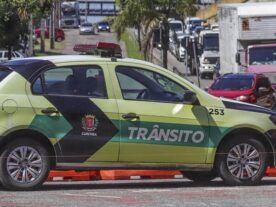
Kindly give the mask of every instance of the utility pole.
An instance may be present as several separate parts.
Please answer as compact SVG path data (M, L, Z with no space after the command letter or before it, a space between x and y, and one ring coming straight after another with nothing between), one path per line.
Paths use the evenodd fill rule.
M85 15L85 22L89 21L88 20L88 16L87 18L88 14L88 2L86 0L85 4L86 2Z
M194 53L194 60L196 71L198 82L198 86L200 89L200 83L199 70L197 60L196 44L196 40L194 36L192 36L193 51Z
M162 35L163 37L162 21L159 22L160 36L160 42L159 46L160 50L160 58L161 64L160 64L162 68L163 66L163 43L162 39L163 41Z
M33 17L31 13L30 16L29 27L29 31L28 46L29 44L28 49L28 54L29 56L33 56L34 55L33 44Z
M188 76L188 69L189 71L188 66L188 49L189 41L189 37L185 37L185 49L186 47L185 54L185 73L186 71L185 75L187 79Z
M50 18L50 49L54 49L55 47L55 27L54 29L55 25L54 17L55 15L55 5L53 2Z

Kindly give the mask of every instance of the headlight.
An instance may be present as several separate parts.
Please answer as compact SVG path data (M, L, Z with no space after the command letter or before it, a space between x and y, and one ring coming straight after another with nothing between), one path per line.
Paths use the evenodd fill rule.
M209 60L205 58L203 62L205 64L209 64Z
M99 29L102 29L102 26L98 26Z
M241 95L243 96L239 96L235 98L236 100L241 101L246 101L250 98L249 97L248 95L245 96Z
M108 26L105 28L109 29L109 26Z
M239 96L235 98L236 100L244 102L255 103L256 102L256 98L254 94L250 94L252 95L245 95Z

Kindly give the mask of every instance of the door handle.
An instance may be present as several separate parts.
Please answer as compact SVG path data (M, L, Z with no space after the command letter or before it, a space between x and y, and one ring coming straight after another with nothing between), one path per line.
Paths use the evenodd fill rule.
M122 118L129 120L134 120L135 119L136 120L140 118L139 116L134 113L127 113L129 114L124 114L123 113Z
M47 115L55 115L59 113L60 112L56 109L52 107L48 107L50 108L42 109L41 112Z

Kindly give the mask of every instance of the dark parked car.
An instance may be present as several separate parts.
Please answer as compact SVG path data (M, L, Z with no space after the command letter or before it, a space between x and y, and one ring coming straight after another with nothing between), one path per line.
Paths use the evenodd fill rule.
M111 28L108 22L99 22L98 25L97 29L99 33L99 31L106 31L111 32Z
M216 79L208 90L208 93L218 97L222 97L250 103L270 108L272 108L275 101L273 96L274 91L268 78L262 74L247 73L235 74L229 73L231 74L226 74Z
M63 30L64 29L59 28L55 28L55 41L59 42L64 40L65 38L65 34ZM36 28L34 31L38 39L39 37L40 39L41 33L41 28ZM49 36L49 29L47 26L45 29L45 38L49 38L50 34Z

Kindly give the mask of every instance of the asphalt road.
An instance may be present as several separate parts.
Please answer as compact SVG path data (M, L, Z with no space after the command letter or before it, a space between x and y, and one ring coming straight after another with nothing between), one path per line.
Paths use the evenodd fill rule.
M110 207L128 206L141 207L157 206L164 207L226 207L265 207L274 206L276 200L275 196L276 188L276 179L266 178L259 186L239 187L233 187L225 186L223 182L219 179L208 183L202 183L196 184L185 179L165 180L148 180L114 181L69 182L51 182L45 183L41 189L37 191L23 192L14 192L4 191L0 186L0 207L28 207L32 206L47 207L89 207L93 206Z
M123 51L123 55L125 56L125 45L121 42L118 41L117 38L116 34L112 32L111 33L105 32L101 32L97 33L94 35L79 35L79 30L77 29L65 29L65 36L66 38L64 42L65 44L65 48L61 51L57 51L65 54L76 54L80 53L78 52L73 51L74 45L77 44L95 44L99 42L108 42L120 44L121 47Z

